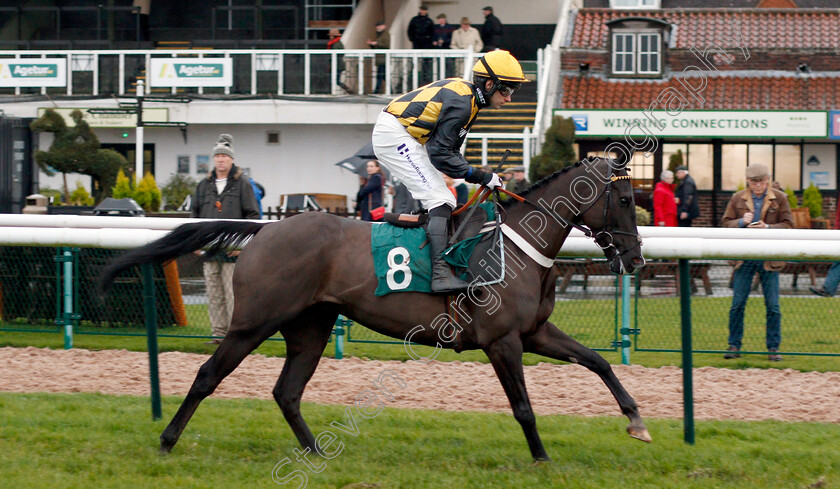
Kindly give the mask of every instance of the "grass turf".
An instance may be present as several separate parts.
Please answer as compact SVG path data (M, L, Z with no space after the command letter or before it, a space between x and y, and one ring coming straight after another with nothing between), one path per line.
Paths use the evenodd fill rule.
M463 413L386 409L369 421L356 416L359 434L354 437L329 426L333 422L348 423L343 406L304 405L303 411L316 435L328 429L338 436L332 447L343 449L333 458L308 457L317 472L294 459L298 446L276 405L270 401L208 399L201 405L171 455L158 455L158 437L165 424L149 420L148 398L89 394L0 394L0 450L4 459L0 472L4 487L24 488L265 487L301 487L301 479L290 478L286 485L277 485L271 473L280 479L298 470L307 475L307 488L544 488L741 488L745 487L840 488L840 454L835 445L840 435L840 425L812 423L698 421L695 446L684 444L680 420L647 420L655 442L647 446L624 435L625 417L591 418L564 416L539 416L538 425L552 463L532 463L521 429L509 414ZM164 417L168 422L181 398L164 398ZM288 457L290 463L274 468Z

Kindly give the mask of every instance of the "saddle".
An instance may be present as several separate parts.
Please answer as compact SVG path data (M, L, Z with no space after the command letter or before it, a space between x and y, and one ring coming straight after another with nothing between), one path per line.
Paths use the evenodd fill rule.
M428 220L428 213L424 211L416 214L385 213L383 219L387 223L398 227L411 229L412 228L426 227ZM459 242L476 236L484 225L488 217L487 212L482 209L483 213L478 211L469 216L469 220L459 236ZM468 213L463 213L452 217L450 221L450 234L461 225L462 221L468 217Z

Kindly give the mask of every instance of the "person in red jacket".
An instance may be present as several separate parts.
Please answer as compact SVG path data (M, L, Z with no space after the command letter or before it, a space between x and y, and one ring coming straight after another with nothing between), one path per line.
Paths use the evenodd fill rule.
M675 227L678 225L677 214L677 206L674 191L674 173L669 170L665 170L661 173L660 180L656 185L653 194L653 202L654 210L653 221L656 226Z

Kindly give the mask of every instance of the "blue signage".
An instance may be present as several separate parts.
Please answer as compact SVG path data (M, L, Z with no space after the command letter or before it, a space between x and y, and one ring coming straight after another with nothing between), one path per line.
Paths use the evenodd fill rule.
M573 114L571 117L573 121L575 128L576 132L584 131L588 131L588 115L584 114Z

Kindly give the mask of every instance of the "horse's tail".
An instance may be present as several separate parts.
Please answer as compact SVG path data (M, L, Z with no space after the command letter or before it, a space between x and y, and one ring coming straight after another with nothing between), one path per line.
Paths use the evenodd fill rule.
M147 263L163 263L211 244L208 253L212 254L219 252L224 249L238 246L258 233L265 224L245 221L208 221L206 222L190 223L179 226L163 237L145 245L130 251L112 260L103 270L99 279L99 287L100 293L105 293L118 274L131 267Z

